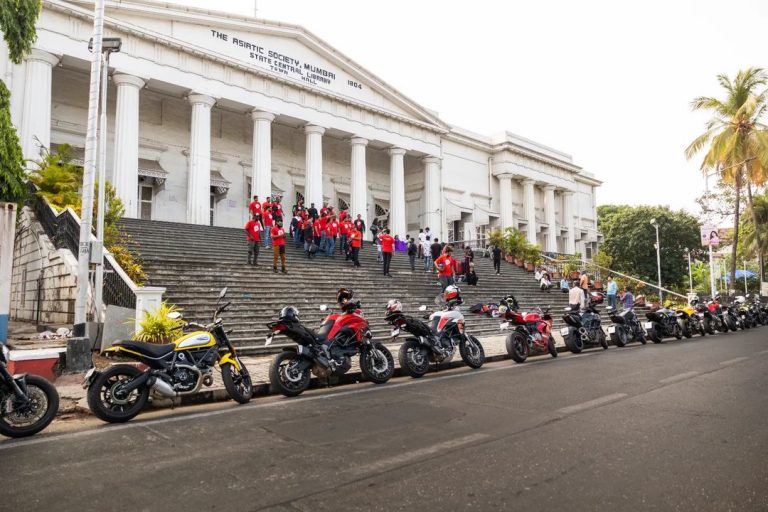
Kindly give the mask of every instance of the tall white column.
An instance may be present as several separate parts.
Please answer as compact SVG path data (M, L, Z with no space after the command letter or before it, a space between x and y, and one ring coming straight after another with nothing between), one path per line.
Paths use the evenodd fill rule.
M272 113L254 110L250 113L253 121L252 168L252 195L258 195L260 201L264 201L266 197L270 197L272 192L271 159L271 124L275 117Z
M211 143L210 139L211 109L215 103L215 99L209 96L200 94L191 94L188 98L192 106L189 158L189 168L187 198L187 222L191 224L209 225L210 220L210 161Z
M25 82L26 86L22 111L21 132L21 144L24 158L36 160L40 159L40 146L50 148L52 84L52 69L59 61L58 57L50 53L34 48L26 59L26 71Z
M527 241L532 244L537 244L537 235L535 211L535 197L534 190L535 180L526 179L522 181L524 188L523 201L525 214L528 222L526 231L527 235Z
M357 215L360 214L367 227L368 226L367 211L367 177L366 154L366 147L369 141L365 138L355 137L350 139L351 149L351 179L350 196L351 202L350 206L351 210L350 212L352 219L356 219Z
M112 182L118 196L123 202L125 209L124 217L133 218L138 218L138 150L139 128L139 91L144 87L145 82L139 78L131 75L121 74L115 74L112 79L117 88L117 96L115 122L114 155L114 168Z
M575 235L574 210L574 193L571 191L565 191L563 194L563 217L564 223L568 231L567 235L566 248L565 252L568 254L573 254L576 252Z
M512 190L512 176L508 174L503 174L498 176L500 187L500 210L502 230L511 227L515 227L514 218L514 208Z
M391 236L398 235L402 238L406 235L405 200L404 173L404 156L407 150L400 148L394 147L388 150L390 157L390 196L389 227Z
M554 192L555 188L553 185L547 185L544 187L545 197L545 221L548 225L548 230L544 250L548 252L557 252L557 227L555 211L555 196Z
M306 153L305 204L308 208L313 202L318 210L323 206L323 189L322 142L322 136L325 132L325 128L314 125L306 125L304 128L306 135Z
M440 158L431 156L423 158L424 166L424 204L425 213L420 227L429 227L431 233L441 235L443 226L441 216L441 191L440 168L441 162Z

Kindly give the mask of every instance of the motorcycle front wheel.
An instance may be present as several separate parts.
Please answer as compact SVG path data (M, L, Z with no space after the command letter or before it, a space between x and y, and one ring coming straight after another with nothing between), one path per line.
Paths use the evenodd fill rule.
M239 370L231 363L226 363L221 366L222 379L227 392L232 399L241 404L248 403L252 396L252 382L247 368L241 363L241 369Z
M465 335L465 338L459 343L459 349L462 360L470 367L474 369L480 368L484 364L485 358L484 348L480 342L476 337L469 335Z
M607 338L605 333L601 328L598 334L598 340L601 347L605 350L609 349L608 348Z
M394 359L390 351L382 343L373 343L370 348L363 350L360 355L360 362L361 372L365 378L377 384L382 384L386 382L393 376L395 368L394 363Z
M659 334L658 328L654 327L647 331L648 336L653 342L654 343L658 344L662 342L662 338Z
M416 339L408 339L400 346L398 358L400 366L411 378L419 378L425 375L429 368L429 360L426 348L421 345Z
M137 367L129 365L119 364L110 367L98 376L88 389L87 398L89 407L96 417L106 422L115 423L126 422L138 415L147 403L150 389L145 385L126 393L121 389L127 384L143 374Z
M682 339L683 335L683 331L679 324L675 324L673 327L673 336L678 340Z
M59 395L54 386L44 378L34 375L26 375L26 394L28 399L26 403L20 400L9 390L0 390L0 434L10 437L19 438L34 435L48 426L54 418L58 410L59 404Z
M297 368L303 358L297 353L290 351L283 351L275 357L270 367L269 373L270 381L273 388L277 390L286 397L292 397L297 396L309 387L311 375L310 367L302 370Z
M558 354L553 337L550 335L549 339L547 343L547 349L549 354L553 357L557 357L559 355Z
M713 322L710 319L706 318L703 320L703 324L704 330L705 332L710 335L714 335L715 334L715 330L713 326Z
M522 363L526 361L529 354L529 346L526 337L521 333L516 331L509 334L506 339L506 349L510 357L517 363Z

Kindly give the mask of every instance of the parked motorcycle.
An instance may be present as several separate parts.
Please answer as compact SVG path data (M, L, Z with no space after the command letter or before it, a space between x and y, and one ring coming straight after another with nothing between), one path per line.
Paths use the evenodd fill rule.
M598 344L604 349L608 349L607 339L606 335L601 326L601 319L594 303L590 302L586 308L581 312L574 310L569 307L565 308L565 313L563 319L568 326L561 328L561 334L565 341L566 346L572 353L580 353L586 346Z
M754 316L749 304L748 304L745 296L739 296L735 298L734 303L735 312L739 321L740 327L743 329L757 327L756 317Z
M661 343L664 337L674 337L679 340L683 337L683 330L675 312L666 308L662 308L646 313L647 321L643 325L650 339L655 343Z
M732 329L726 319L726 313L720 302L720 296L717 295L707 302L707 307L713 317L715 329L724 333L730 331L728 330L735 330L735 325L733 329Z
M504 321L501 325L502 329L514 329L506 338L506 349L511 358L518 363L524 363L532 350L538 353L548 352L553 358L558 355L552 333L553 318L548 309L536 308L535 312L521 312L519 305L513 294L502 299L499 310L504 316Z
M713 316L706 304L700 303L696 299L690 303L695 311L701 325L705 333L712 335L714 335L716 327L720 320Z
M693 300L691 303L679 310L678 313L682 313L687 316L686 326L690 334L698 334L701 336L705 336L707 332L706 329L703 316L699 314L696 308L697 301ZM684 328L684 336L690 338L690 336L686 336Z
M473 369L481 368L485 360L484 348L477 338L465 332L464 317L458 307L461 302L458 290L455 286L448 286L443 295L445 308L424 317L429 320L429 325L414 317L405 315L402 311L402 304L397 300L390 300L387 305L387 313L386 320L394 327L391 334L393 341L404 331L411 334L400 347L399 354L400 367L413 378L422 377L428 370L430 363L440 364L450 361L458 348L462 360ZM419 309L425 311L427 307L423 306Z
M58 410L59 404L59 396L55 386L41 376L27 374L11 375L7 368L8 348L4 345L0 345L0 404L0 434L10 437L19 438L33 435L43 430L52 422Z
M115 423L128 421L140 413L152 392L162 397L171 398L197 393L203 386L210 387L213 383L213 369L218 363L224 385L230 397L241 404L248 403L252 395L252 386L249 372L238 356L228 337L229 331L225 331L222 319L217 316L230 306L231 302L219 306L228 289L224 288L219 294L211 324L205 325L187 322L178 328L185 330L194 329L170 344L158 344L139 341L118 341L105 351L106 356L123 356L140 362L148 368L143 369L127 364L116 364L101 372L93 368L86 374L83 385L88 390L87 397L89 407L95 415L104 421ZM181 319L181 313L175 312L168 316L173 319Z
M316 332L300 323L298 310L292 306L283 307L276 322L267 324L269 331L265 345L269 345L276 334L283 334L296 343L295 347L286 348L275 357L269 371L271 385L285 396L292 397L301 394L309 385L312 373L319 377L341 376L351 368L351 357L359 354L361 371L364 377L377 384L385 383L393 376L395 367L392 354L382 343L373 341L368 322L363 315L359 301L353 301L353 291L341 288L337 294L337 300L342 312L328 314L321 324L320 330ZM321 310L326 311L326 307L321 305Z
M613 343L618 347L624 347L628 342L636 341L645 344L647 343L644 331L637 316L634 312L632 308L619 310L610 306L605 310L613 323L607 327L608 333Z
M731 304L723 308L723 314L726 322L730 330L736 331L740 328L743 330L748 328L742 321L738 313L736 303Z
M768 305L763 305L760 301L759 296L755 295L752 299L750 306L750 310L755 318L757 323L761 325L768 325Z

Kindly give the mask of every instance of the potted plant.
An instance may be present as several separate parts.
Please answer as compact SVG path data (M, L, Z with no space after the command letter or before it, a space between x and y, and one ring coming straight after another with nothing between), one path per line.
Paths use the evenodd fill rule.
M602 279L600 279L602 269L608 270L612 262L612 257L606 253L601 251L595 254L592 259L592 264L591 269L596 277L596 279L594 283L594 287L599 290L602 290Z
M543 259L541 255L541 248L537 245L531 244L527 244L525 250L525 257L526 267L529 272L533 272L538 264L540 264Z
M504 238L504 246L506 253L506 260L511 263L513 261L520 266L522 266L522 262L518 263L518 259L521 258L521 254L524 244L524 235L519 231L513 228L507 228Z

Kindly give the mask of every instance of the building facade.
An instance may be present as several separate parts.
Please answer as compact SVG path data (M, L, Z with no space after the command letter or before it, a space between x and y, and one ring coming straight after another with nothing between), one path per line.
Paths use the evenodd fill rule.
M126 216L157 220L239 227L246 222L249 197L281 196L288 207L301 197L306 205L328 203L361 214L368 224L373 218L386 219L394 235L414 234L427 225L443 240L481 239L490 229L516 227L547 251L591 255L597 244L595 190L602 183L573 163L571 156L508 132L486 137L444 123L437 114L421 106L302 27L228 14L136 0L107 1L105 36L122 38L122 50L111 57L109 70L107 176L126 205ZM86 131L93 5L86 1L44 0L35 48L22 65L9 64L5 47L0 50L0 74L12 91L12 117L18 129L25 158L38 159L41 149L69 143L74 157L82 159Z

